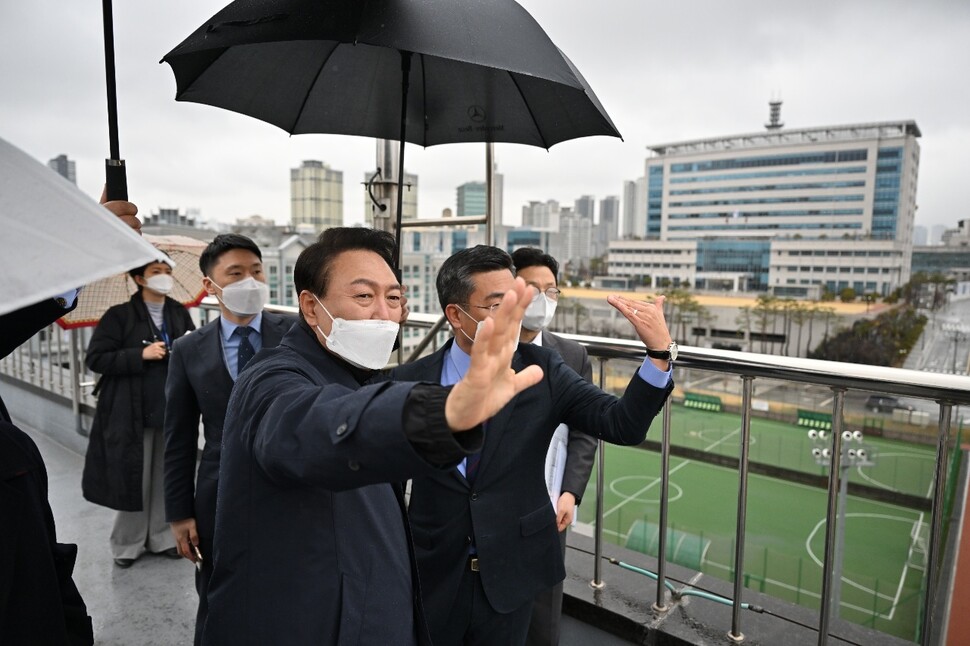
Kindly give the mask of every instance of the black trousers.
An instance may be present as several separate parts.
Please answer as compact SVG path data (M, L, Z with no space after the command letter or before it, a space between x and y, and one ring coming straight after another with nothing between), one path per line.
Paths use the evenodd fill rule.
M533 604L528 602L509 613L500 613L493 609L486 597L479 573L466 566L451 613L444 624L434 621L430 622L440 628L432 628L432 642L437 646L522 646L525 642Z
M532 610L530 623L526 642L527 646L558 646L560 639L560 629L563 593L563 581L536 595ZM567 530L560 532L559 536L562 556L565 560Z

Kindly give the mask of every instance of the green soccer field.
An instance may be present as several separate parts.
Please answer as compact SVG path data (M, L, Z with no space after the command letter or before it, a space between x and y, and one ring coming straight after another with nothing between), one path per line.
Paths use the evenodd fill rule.
M847 505L841 617L910 640L916 638L929 521L928 514L900 506L850 496ZM827 499L826 490L753 474L749 477L744 574L747 587L815 609L819 607ZM668 560L728 580L732 579L738 484L738 472L703 462L670 458L670 488ZM659 519L660 455L639 448L607 446L606 453L603 530L605 539L655 556L657 525ZM874 466L850 471L850 481L926 496L932 480L933 452L922 447L877 439L865 443L877 457ZM805 429L788 424L754 418L750 459L815 473L827 473L810 454L813 445ZM678 406L672 410L672 443L734 456L739 455L740 417L735 415L695 411ZM593 524L595 519L595 471L580 509L579 522ZM659 418L650 436L660 440Z

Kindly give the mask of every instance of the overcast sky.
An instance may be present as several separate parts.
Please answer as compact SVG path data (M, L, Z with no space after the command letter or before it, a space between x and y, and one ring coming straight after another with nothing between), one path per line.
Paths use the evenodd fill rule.
M647 144L762 131L771 95L784 99L782 120L792 128L915 119L922 131L917 224L955 226L958 219L970 217L963 188L970 165L970 3L964 0L911 2L894 0L794 2L613 0L522 0L522 4L583 73L625 139L596 137L558 144L549 151L504 143L496 146L496 160L505 177L504 220L516 224L526 201L554 199L568 205L581 195L620 195L623 181L643 175ZM174 101L175 83L169 66L157 61L225 4L225 0L114 1L121 153L127 164L131 199L145 212L164 207L199 208L203 219L230 221L256 213L282 223L289 220L289 169L305 159L319 159L344 172L346 223L362 222L361 177L375 165L375 145L372 139L327 135L291 136L268 124L212 107ZM34 0L0 3L0 136L43 161L62 153L76 160L79 187L96 198L103 182L103 161L108 155L100 1L94 0ZM463 144L427 148L408 145L406 169L419 175L419 209L424 217L438 216L443 208L455 206L455 188L464 181L484 181L484 144Z

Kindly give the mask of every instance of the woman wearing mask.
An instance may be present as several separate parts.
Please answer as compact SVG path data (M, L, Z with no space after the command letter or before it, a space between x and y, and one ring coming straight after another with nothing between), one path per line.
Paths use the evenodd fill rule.
M163 483L164 465L164 443L163 424L169 349L175 339L195 328L186 307L166 296L173 284L171 267L164 262L154 262L128 272L139 289L127 303L112 307L103 316L93 334L87 350L86 363L90 370L101 374L97 389L99 396L86 456L82 483L83 497L92 502L118 510L110 538L111 552L117 566L127 568L146 551L178 558L174 539L165 520Z

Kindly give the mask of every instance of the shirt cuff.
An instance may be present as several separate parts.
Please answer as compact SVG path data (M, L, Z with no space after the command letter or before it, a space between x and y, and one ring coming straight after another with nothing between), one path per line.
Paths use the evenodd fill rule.
M659 389L666 389L671 380L673 364L671 361L667 371L661 371L647 356L638 371L638 375L647 383L652 386Z
M65 309L69 309L72 308L80 290L78 289L73 289L55 296L53 300L60 306Z
M417 453L430 464L441 467L450 467L455 465L467 456L481 451L484 441L484 433L482 424L465 432L453 433L447 423L445 415L445 402L452 387L429 384L417 384L410 392L404 406L403 415L403 428L405 435Z

